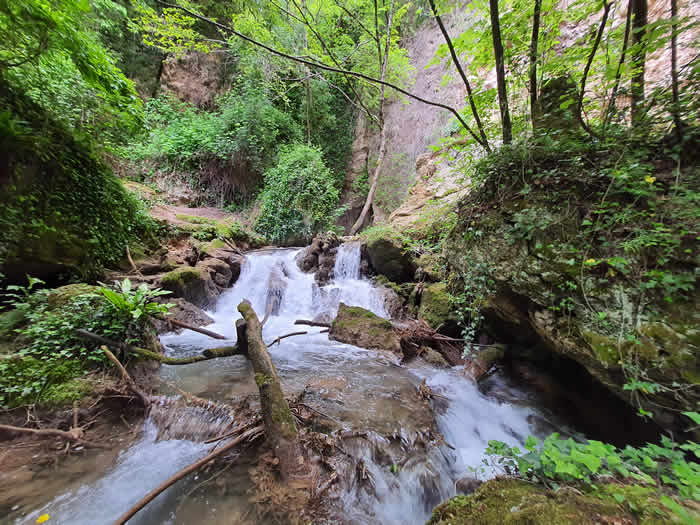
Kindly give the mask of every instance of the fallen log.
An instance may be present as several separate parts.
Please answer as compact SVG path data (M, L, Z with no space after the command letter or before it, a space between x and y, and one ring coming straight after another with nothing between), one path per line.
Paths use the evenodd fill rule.
M247 439L255 439L263 434L263 427L258 426L245 432L222 447L203 458L185 468L171 477L143 498L115 521L114 525L122 525L126 523L137 513L160 494L172 485L189 474L197 470L219 456L228 451L242 442Z
M259 320L250 302L244 299L237 308L245 320L247 327L247 333L248 357L251 362L255 376L255 381L259 390L266 435L274 454L279 461L281 479L286 480L292 478L304 478L309 476L310 467L305 457L300 443L294 415L291 411L283 393L277 372L262 338L262 328Z
M77 329L76 332L81 336L95 341L107 346L120 349L129 353L135 354L145 358L155 360L167 365L183 365L190 364L216 358L244 354L245 352L240 351L238 345L219 347L205 350L199 355L181 358L175 358L167 356L148 350L138 347L114 341L82 329Z
M294 324L297 325L306 325L314 327L330 328L331 324L329 323L317 322L309 320L296 320Z

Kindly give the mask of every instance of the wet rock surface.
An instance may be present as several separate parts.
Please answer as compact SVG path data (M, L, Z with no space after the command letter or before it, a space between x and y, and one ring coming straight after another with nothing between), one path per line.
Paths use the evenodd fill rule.
M169 311L168 319L172 319L183 322L196 327L205 326L212 323L213 319L206 314L202 309L188 302L182 298L170 298L166 296L162 302L170 303L174 305ZM182 331L176 327L172 327L165 321L154 319L154 324L158 334L173 331Z
M331 233L327 233L316 236L310 245L302 250L296 257L296 263L301 270L308 273L315 273L316 282L322 286L328 283L333 277L333 270L335 262L335 257L337 249L341 242L335 234Z
M416 269L415 263L412 257L406 253L401 245L397 240L387 237L381 237L367 242L366 249L370 262L376 273L384 275L391 281L398 283L405 283L413 280Z
M381 318L369 311L359 307L353 307L340 303L337 315L330 329L329 338L363 348L385 350L396 353L401 353L401 347L398 335L394 332L391 322Z

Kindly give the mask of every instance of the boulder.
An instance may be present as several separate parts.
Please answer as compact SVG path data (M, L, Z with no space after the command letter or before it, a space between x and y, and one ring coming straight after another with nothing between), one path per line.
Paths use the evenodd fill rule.
M396 353L401 353L400 339L394 330L390 321L379 317L369 311L359 307L353 307L340 303L337 315L331 326L329 334L330 339L354 345L362 348L386 350Z
M412 280L416 270L416 265L411 256L405 252L400 242L387 236L367 241L366 249L372 266L377 273L384 275L391 281L398 283L404 283Z
M198 263L196 267L202 268L209 272L210 276L216 285L222 288L226 288L230 286L233 278L233 274L230 265L221 259L209 258Z
M161 301L174 304L169 311L168 319L172 319L183 322L196 327L205 326L214 322L214 320L206 314L203 310L181 298L170 298L167 296ZM155 319L153 321L158 334L173 331L178 332L182 330L175 327L171 328L166 321Z
M455 483L455 488L457 493L466 495L471 494L477 490L484 482L475 477L467 476L459 479Z
M287 277L287 272L283 264L280 262L274 266L269 276L268 281L265 316L272 315L278 315L288 284Z
M457 322L456 316L453 310L452 303L448 292L446 283L442 282L425 286L422 292L418 316L429 324L433 329L438 330L447 326L448 324Z
M399 319L404 317L405 303L404 299L393 289L389 287L380 286L379 291L382 301L385 310L391 319Z
M213 307L220 292L211 277L208 269L204 267L189 267L181 267L165 274L160 279L159 284L162 288L173 292L174 297L180 297L200 308L208 308Z
M437 351L429 347L423 347L420 351L420 355L424 361L436 367L441 368L447 368L450 366L446 359Z
M97 293L98 287L82 283L76 283L63 286L52 290L48 295L47 300L50 308L53 309L58 308L68 303L76 296Z
M309 246L299 252L295 259L298 266L302 271L307 273L316 272L315 279L321 285L327 284L333 277L333 270L337 248L340 244L340 239L332 232L317 235Z

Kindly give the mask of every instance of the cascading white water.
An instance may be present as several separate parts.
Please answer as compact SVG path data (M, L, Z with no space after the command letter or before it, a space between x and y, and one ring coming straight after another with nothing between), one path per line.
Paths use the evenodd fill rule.
M437 370L419 362L402 366L391 356L328 340L328 336L312 328L306 336L288 338L269 348L285 390L290 396L310 386L316 408L343 423L348 430L369 430L374 437L373 446L367 439L347 444L347 451L362 460L373 482L372 491L356 484L346 488L339 499L346 521L361 524L423 524L435 503L454 495L454 482L472 467L479 467L489 439L497 439L513 444L522 443L529 433L538 434L530 422L537 412L530 408L486 397L456 369ZM369 309L378 315L386 316L381 296L369 280L360 277L360 246L356 242L338 247L334 282L319 288L312 275L301 272L295 263L296 250L268 250L248 254L237 283L221 297L211 315L215 321L209 328L234 340L238 303L247 298L262 318L271 299L278 301L278 309L264 326L263 337L269 343L278 336L301 329L293 322L325 313L333 316L340 302ZM123 454L110 473L91 487L82 487L60 497L41 510L52 515L52 523L107 523L179 468L207 450L201 444L177 440L156 442L149 422L145 437ZM174 383L178 388L209 399L220 400L257 393L248 362L241 355L184 366L162 366L160 375L166 384ZM405 446L400 469L378 459L374 446L383 446L387 436L398 435L406 443L421 429L417 415L424 405L416 405L416 388L424 378L430 387L446 400L446 409L437 412L436 423L449 446L415 451ZM168 334L161 338L169 354L181 356L223 343L186 330L180 334ZM142 523L174 523L171 513L177 506L177 486L139 517ZM207 500L188 512L210 523L219 522L215 507L224 505ZM186 504L177 512L188 513Z

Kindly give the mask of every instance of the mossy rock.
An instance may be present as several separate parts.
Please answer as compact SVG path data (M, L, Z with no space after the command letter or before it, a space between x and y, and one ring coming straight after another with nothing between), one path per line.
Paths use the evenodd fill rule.
M577 490L569 490L565 488L555 492L534 484L513 479L494 479L483 484L474 494L467 496L458 496L436 507L427 525L590 525L604 523L659 525L672 522L655 498L653 489L642 487L634 487L641 490L636 490L629 497L640 503L638 515L634 515L615 501L612 493L620 493L626 489L618 486L600 491L599 495L581 493Z
M200 308L207 308L214 305L219 292L211 278L209 273L206 268L184 266L163 275L160 280L160 286L164 289L173 292L173 297L180 297Z
M401 353L400 341L390 321L377 316L373 313L360 307L353 307L340 303L337 316L330 327L329 338L335 340L363 348L385 350L397 353Z
M63 286L55 289L50 292L47 299L49 306L53 309L61 307L69 303L73 298L78 296L98 293L98 287L84 283L77 283Z
M422 271L422 278L428 281L435 282L439 282L445 278L444 271L440 264L440 259L437 254L429 253L423 253L416 262L420 273Z
M25 322L26 318L23 312L15 309L0 314L0 341L10 341L14 339L14 330L21 327Z
M377 273L385 276L391 281L398 283L405 283L413 280L416 269L416 265L412 257L404 251L402 244L397 240L387 236L372 239L367 243L366 248L371 264Z
M450 296L447 290L447 284L442 282L429 285L425 287L422 293L419 311L419 317L427 322L433 328L437 330L443 327L447 324L456 320L452 307Z

